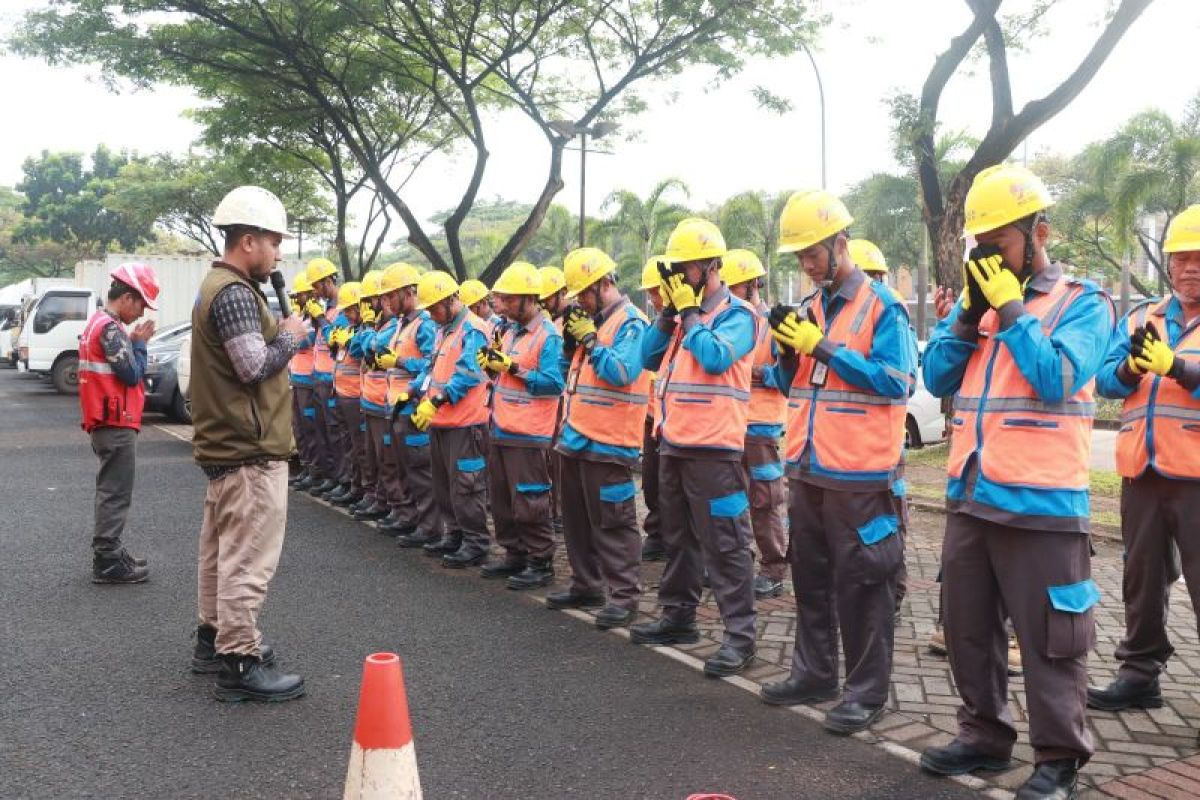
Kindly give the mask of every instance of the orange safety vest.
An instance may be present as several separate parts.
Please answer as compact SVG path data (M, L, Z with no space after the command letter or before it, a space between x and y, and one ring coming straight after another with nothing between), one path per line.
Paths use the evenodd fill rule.
M1176 381L1153 373L1143 376L1133 393L1124 400L1116 449L1118 473L1125 478L1138 478L1149 466L1165 477L1180 479L1200 480L1200 401ZM1174 347L1175 356L1200 356L1200 320L1193 320ZM1144 323L1151 310L1149 302L1128 319L1129 334ZM1152 310L1156 316L1163 317L1170 302L1169 297ZM1159 323L1158 328L1165 331L1165 324Z
M323 376L332 376L334 369L334 362L324 332L328 328L328 324L325 329L317 332L313 349L313 374L319 380L327 380ZM325 318L330 326L337 319L338 311L334 306L325 311Z
M431 397L440 395L454 373L458 361L462 354L463 340L468 327L473 328L486 336L487 326L481 319L466 309L459 320L439 330L431 367L428 393ZM486 423L489 415L486 401L488 386L487 381L481 380L455 403L446 402L439 406L431 423L432 427L447 428L462 428Z
M377 415L390 413L390 407L388 403L388 381L386 371L378 368L362 371L362 388L360 398L361 404L364 409ZM379 326L387 323L380 321L375 324Z
M643 369L631 384L624 386L617 386L600 379L581 345L574 353L567 382L566 420L576 431L594 441L623 448L641 448L643 442L645 415L639 411L649 402L651 394L651 373ZM599 328L596 335L596 346L607 347L612 345L621 326L630 319L630 311L643 321L648 322L644 314L626 299L625 303L613 311Z
M978 451L980 474L989 481L1007 486L1040 489L1087 490L1094 409L1092 380L1066 401L1051 403L1039 399L1008 350L996 338L1000 319L994 310L987 311L979 324L979 346L968 362L962 383L953 401L954 416L948 472L953 479L962 479L969 458ZM1079 281L1061 278L1048 293L1035 296L1024 304L1027 311L1040 319L1043 331L1049 336L1071 303L1084 294L1085 288Z
M290 376L294 379L301 379L297 381L303 385L311 384L314 358L312 348L306 348L304 349L295 351L289 363L289 370Z
M664 357L665 373L660 372L657 392L660 399L662 417L661 440L672 446L743 450L746 430L748 424L753 348L719 375L708 374L687 348L682 347L683 327L678 324ZM730 293L726 299L707 312L700 312L700 322L707 325L731 306L742 306L755 313L750 305Z
M891 473L899 462L904 440L907 399L885 397L847 382L833 370L812 357L802 357L788 393L787 408L786 461L791 464L797 464L811 441L811 463L825 471L854 476ZM824 304L814 294L808 306L828 338L864 355L871 353L876 326L885 306L867 281L863 281L852 298L839 310L832 321L826 322Z
M80 337L78 375L82 428L89 433L97 427L122 427L140 430L144 405L144 387L142 382L130 387L116 376L104 353L101 334L108 324L120 324L103 309L98 309L88 321Z
M787 397L775 387L766 386L760 377L755 377L755 373L760 374L774 364L775 357L772 351L772 340L767 322L767 311L765 306L758 309L756 316L756 346L753 356L749 424L762 424L783 425L787 415Z
M387 404L394 405L398 402L402 393L406 393L414 375L401 365L411 358L423 358L416 341L416 333L425 317L419 311L407 323L399 325L388 347L397 355L396 366L387 370Z
M493 399L492 419L495 426L506 433L550 439L554 434L560 396L534 396L527 391L524 381L508 373L502 373L495 380ZM539 316L536 330L531 334L525 334L518 344L516 337L518 332L524 330L524 326L512 327L503 335L501 347L522 370L536 370L549 332L553 327L544 316Z
M357 399L361 397L363 384L362 379L361 360L350 356L348 344L341 347L335 360L334 371L334 386L335 394L340 397Z

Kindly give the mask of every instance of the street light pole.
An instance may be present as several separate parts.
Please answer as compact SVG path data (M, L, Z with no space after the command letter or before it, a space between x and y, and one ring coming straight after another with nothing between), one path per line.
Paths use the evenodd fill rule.
M817 83L820 107L821 147L821 189L827 188L826 126L826 106L822 79L816 61L807 45L802 45L812 67Z
M587 128L580 130L580 151L581 155L580 166L580 203L579 226L579 248L585 247L586 231L586 166L587 144Z

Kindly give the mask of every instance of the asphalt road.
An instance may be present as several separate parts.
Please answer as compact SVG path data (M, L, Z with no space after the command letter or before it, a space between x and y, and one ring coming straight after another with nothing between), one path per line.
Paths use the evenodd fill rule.
M129 587L91 585L89 547L94 459L78 426L75 400L56 395L40 380L5 370L0 372L0 479L4 576L0 585L0 797L326 798L340 796L351 739L362 659L369 652L392 649L403 658L422 785L427 798L684 798L691 792L721 791L739 798L962 798L972 794L956 784L925 778L909 765L862 742L832 737L796 714L763 705L749 693L578 622L473 576L448 572L310 499L292 496L284 554L261 623L285 666L306 675L308 697L278 706L219 704L210 695L211 678L192 676L186 669L194 620L194 560L205 479L191 461L189 446L148 425L139 442L137 487L127 546L151 560L151 582Z

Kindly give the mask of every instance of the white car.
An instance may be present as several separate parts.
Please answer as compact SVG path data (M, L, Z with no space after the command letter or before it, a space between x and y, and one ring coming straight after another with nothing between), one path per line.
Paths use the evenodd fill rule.
M945 437L946 418L942 411L941 400L928 392L924 385L919 356L915 394L908 399L906 422L906 445L910 448L917 448L942 441ZM922 358L925 344L921 341L918 345Z
M179 355L177 359L175 368L178 392L183 397L188 419L190 419L191 412L190 387L191 343L192 333L190 331L180 339Z
M27 314L19 339L20 367L33 373L50 377L56 389L61 393L78 393L78 360L79 340L91 315L100 304L99 294L89 289L69 288L52 288L36 299Z

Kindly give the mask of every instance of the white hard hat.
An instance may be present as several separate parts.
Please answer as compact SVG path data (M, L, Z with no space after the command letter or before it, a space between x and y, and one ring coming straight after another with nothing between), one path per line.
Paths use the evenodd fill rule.
M227 226L243 225L281 234L285 238L292 238L288 231L286 210L278 197L268 190L257 186L248 185L235 188L226 195L217 206L212 219L213 226L220 228Z

